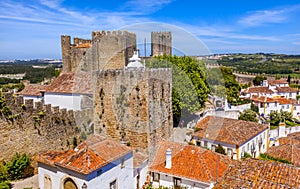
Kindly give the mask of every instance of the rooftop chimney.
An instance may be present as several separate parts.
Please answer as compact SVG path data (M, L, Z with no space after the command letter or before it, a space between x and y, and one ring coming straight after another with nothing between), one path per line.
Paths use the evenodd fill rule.
M172 157L171 150L169 147L166 151L166 164L165 168L170 169L171 169L172 165Z

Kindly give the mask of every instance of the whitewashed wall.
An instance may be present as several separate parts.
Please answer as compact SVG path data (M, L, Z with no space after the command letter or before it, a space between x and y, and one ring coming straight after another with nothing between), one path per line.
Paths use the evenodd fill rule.
M199 181L186 179L185 178L181 178L181 186L183 187L187 187L189 189L206 189L210 188L211 184L209 183L204 183ZM159 182L153 182L153 186L155 187L159 187L160 186L172 188L174 187L173 180L173 176L171 175L164 174L160 174L160 178ZM177 178L179 178L178 176Z
M231 105L230 107L226 106L225 110L228 111L226 110L237 111L243 112L244 110L251 109L251 103L247 103L249 104L246 104L234 106Z
M139 173L140 177L139 187L142 188L143 184L148 180L146 180L148 173L148 160L147 160L143 162L139 167L135 168L133 175L134 175L134 188L136 188L137 184L137 176Z
M67 94L49 93L45 93L44 96L44 104L50 104L53 106L51 107L58 106L62 109L65 108L68 110L81 110L81 95L79 94Z

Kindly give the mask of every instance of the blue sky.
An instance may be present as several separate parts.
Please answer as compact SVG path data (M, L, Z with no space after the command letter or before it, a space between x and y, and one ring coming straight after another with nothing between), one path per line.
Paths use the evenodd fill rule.
M259 0L244 1L236 0L212 0L208 1L194 0L162 0L158 1L150 0L135 0L121 1L113 0L107 1L73 0L0 0L0 59L57 58L61 58L60 41L60 35L65 34L86 38L90 38L91 30L112 30L122 28L128 29L133 24L144 24L156 22L163 23L182 29L203 43L211 53L233 53L237 52L246 53L268 52L275 53L300 54L300 2L295 0ZM186 44L180 44L183 40L178 40L176 45L184 50Z

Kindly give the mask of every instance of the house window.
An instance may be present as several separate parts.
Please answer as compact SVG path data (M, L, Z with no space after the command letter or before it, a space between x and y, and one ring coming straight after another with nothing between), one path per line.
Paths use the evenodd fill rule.
M228 148L227 150L227 154L230 156L232 156L232 149Z
M296 110L296 107L294 107L294 110Z
M160 174L158 173L152 173L153 181L158 182L159 182L160 178Z
M117 189L117 181L115 180L108 185L110 186L109 189Z
M289 97L292 97L292 93L289 93Z
M289 105L287 105L286 109L289 109Z
M245 147L243 147L241 153L241 157L244 157Z
M267 107L269 107L269 103L267 103Z
M277 107L277 102L275 102L275 107Z
M197 146L201 146L201 142L199 141L197 141L196 144Z
M173 180L175 188L181 185L181 178L173 177Z
M248 143L247 146L247 151L251 150L250 149L250 143Z
M121 165L121 169L125 167L125 159L123 157L121 160L121 164L120 162Z
M204 147L207 147L208 146L208 142L206 141L204 141Z

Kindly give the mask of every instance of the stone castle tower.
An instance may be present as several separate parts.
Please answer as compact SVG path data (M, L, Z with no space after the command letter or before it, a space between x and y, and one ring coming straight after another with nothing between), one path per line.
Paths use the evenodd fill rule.
M67 72L84 71L93 71L107 69L120 69L124 67L128 64L128 58L132 56L134 51L136 48L136 34L125 31L124 32L120 31L116 32L117 31L109 32L111 31L104 32L106 31L92 31L92 39L88 40L79 38L74 38L74 42L75 43L71 44L71 37L65 35L61 36L62 55L63 63L63 71Z
M135 148L149 149L149 152L154 152L156 147L162 139L169 140L172 134L172 127L173 123L172 112L172 100L171 96L172 90L172 73L171 69L141 69L109 70L100 71L96 86L94 100L95 109L94 116L94 123L95 133L103 134L112 138L129 144Z
M129 58L131 58L136 47L136 34L124 31L114 32L103 32L93 31L91 40L87 40L75 38L73 44L70 43L70 36L62 36L63 71L69 72L84 71L90 72L94 78L93 106L94 110L93 114L94 130L94 134L102 134L106 136L129 144L135 148L144 149L153 154L157 145L162 139L169 140L172 135L172 128L173 124L172 113L172 101L171 97L172 89L172 73L171 69L126 68ZM172 36L168 33L168 39Z
M151 52L152 56L156 56L165 54L170 55L172 54L172 36L171 32L151 32Z

